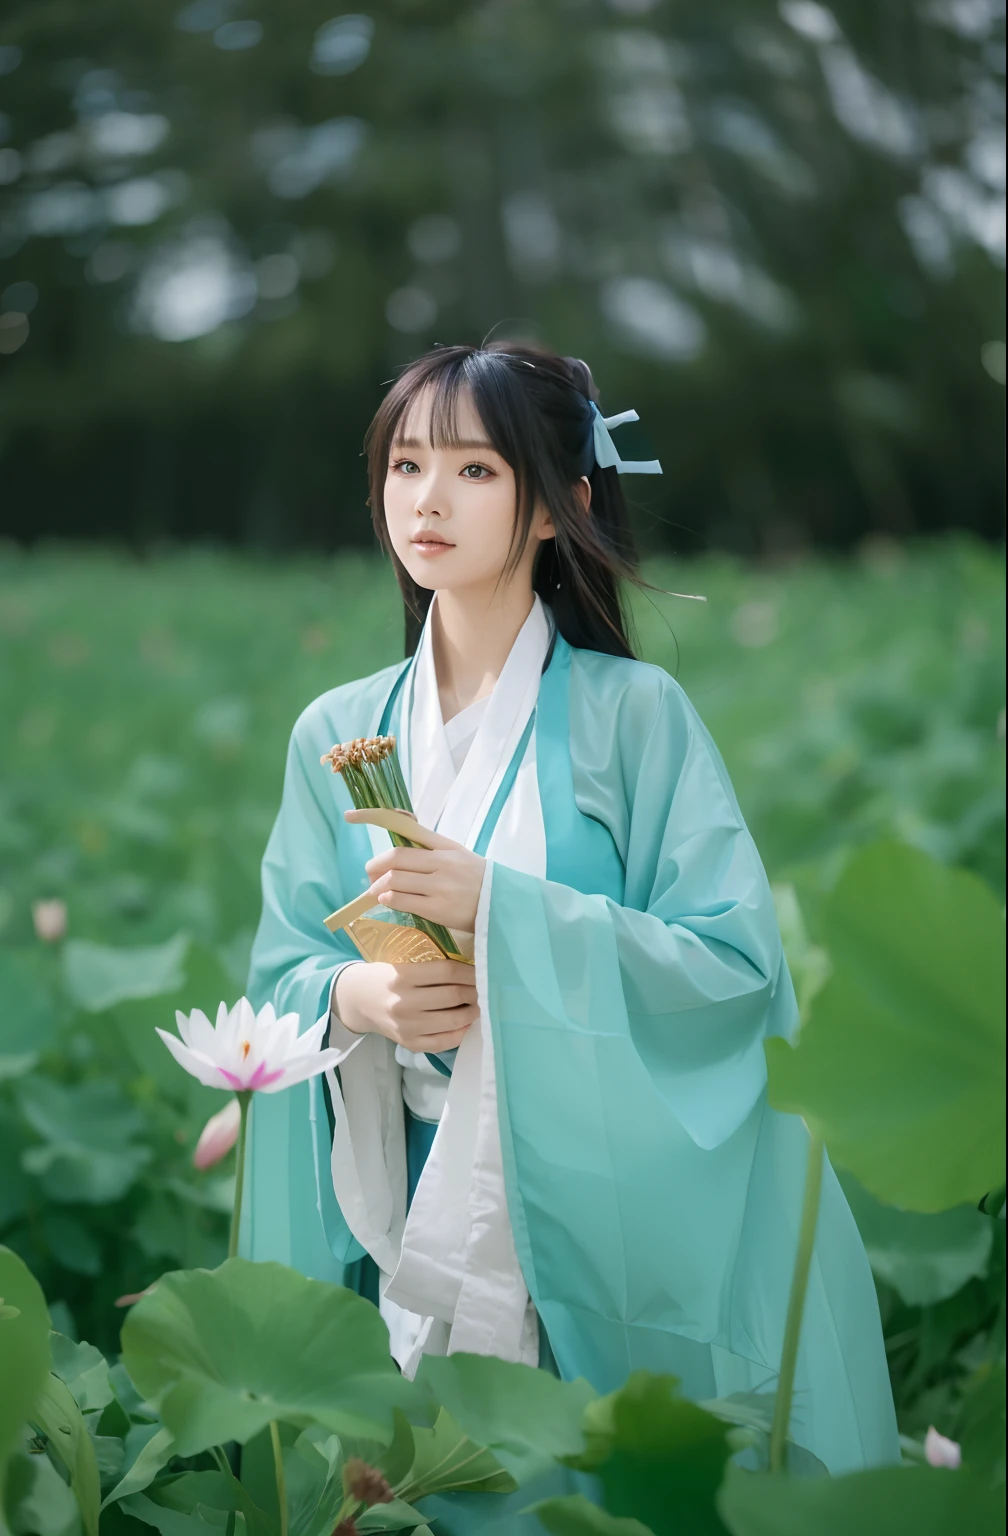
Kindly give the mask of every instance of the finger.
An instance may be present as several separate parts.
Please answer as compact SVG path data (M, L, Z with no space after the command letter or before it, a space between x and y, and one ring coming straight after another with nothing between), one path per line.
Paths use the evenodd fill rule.
M464 1032L479 1016L478 1006L472 1005L459 1008L447 1009L425 1015L422 1026L424 1037L435 1037L448 1033Z
M461 845L421 825L411 813L381 808L348 809L343 814L347 823L377 825L407 838L423 847L443 849L449 848L458 849Z
M422 849L395 848L375 856L366 862L365 868L372 881L381 874L394 870L402 870L431 873L440 867L438 854Z
M475 984L467 985L443 985L424 988L421 994L411 997L409 1006L425 1013L439 1012L457 1007L469 1007L476 1006L477 998Z
M376 900L381 893L388 893L401 895L434 897L438 887L437 877L430 873L394 870L390 871L373 881L371 888Z

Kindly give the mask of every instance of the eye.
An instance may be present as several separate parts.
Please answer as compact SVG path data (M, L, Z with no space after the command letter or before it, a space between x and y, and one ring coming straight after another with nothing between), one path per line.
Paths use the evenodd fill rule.
M413 461L406 459L393 461L390 467L393 471L409 475L410 474L419 473L419 466Z
M481 480L490 477L493 473L488 466L476 463L472 463L465 466L461 472L462 476L471 480Z

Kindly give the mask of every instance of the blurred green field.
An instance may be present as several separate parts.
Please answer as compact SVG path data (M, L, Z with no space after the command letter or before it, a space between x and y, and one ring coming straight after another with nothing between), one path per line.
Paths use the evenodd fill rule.
M0 1239L23 1255L42 1284L60 1329L116 1351L119 1295L139 1290L168 1268L216 1264L223 1256L231 1188L226 1170L195 1174L189 1162L198 1131L221 1097L179 1072L152 1032L180 1007L209 1007L240 994L259 905L258 865L280 795L287 736L299 712L324 689L387 664L401 654L401 610L389 568L360 556L281 563L195 553L139 562L118 555L54 552L0 557ZM720 746L772 880L794 887L814 940L817 904L852 847L889 834L975 871L1004 891L1004 575L1002 554L965 541L912 549L876 543L851 562L761 570L719 560L648 567L654 587L705 595L704 604L651 591L633 604L643 655L677 673ZM851 1189L876 1272L903 1425L955 1428L960 1380L993 1350L1003 1278L1003 1227L965 1208L933 1217L905 1217ZM67 942L45 942L34 932L33 902L66 902Z
M287 736L300 710L324 689L394 661L401 653L401 613L392 573L376 561L352 557L282 564L194 554L138 563L106 554L7 556L0 564L0 709L0 944L32 944L31 902L53 896L67 900L71 934L113 944L154 942L185 928L230 949L237 970L258 914L258 861L278 802ZM655 586L705 594L704 605L654 594L634 604L644 656L676 673L719 744L772 879L886 830L977 871L1003 890L1004 599L1002 557L973 544L944 542L905 555L897 546L874 545L857 564L812 563L768 573L721 561L649 567Z

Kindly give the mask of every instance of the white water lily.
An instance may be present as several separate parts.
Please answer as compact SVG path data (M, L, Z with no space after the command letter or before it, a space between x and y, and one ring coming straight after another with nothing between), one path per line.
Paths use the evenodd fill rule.
M181 1067L207 1086L240 1093L277 1092L316 1075L340 1061L340 1051L320 1049L328 1021L323 1019L298 1036L298 1014L290 1013L277 1017L271 1003L267 1003L257 1015L244 997L229 1011L225 1002L220 1003L214 1025L200 1009L188 1015L176 1011L179 1038L160 1028L156 1030Z
M237 1140L234 1204L228 1250L229 1258L238 1253L249 1106L256 1092L277 1092L315 1076L341 1060L341 1051L320 1048L327 1028L326 1017L298 1036L298 1014L277 1015L269 1002L257 1014L244 996L230 1011L224 1001L219 1006L215 1024L198 1008L188 1016L177 1010L178 1037L158 1027L157 1032L180 1065L206 1086L235 1092L239 1120L235 1129L233 1108L211 1118L200 1139L197 1156L207 1158L196 1165L205 1167L218 1158L209 1155L227 1140L221 1155Z

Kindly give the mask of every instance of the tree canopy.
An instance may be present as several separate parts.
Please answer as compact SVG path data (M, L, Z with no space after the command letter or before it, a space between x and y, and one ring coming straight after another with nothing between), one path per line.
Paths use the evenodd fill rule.
M275 547L369 541L360 440L385 384L402 362L432 344L521 331L589 360L609 411L635 405L666 474L634 490L644 541L688 551L709 544L760 554L959 525L993 537L1002 529L1004 338L1004 6L1001 0L781 0L383 0L343 14L328 0L7 0L0 30L0 533L15 537L214 538Z

